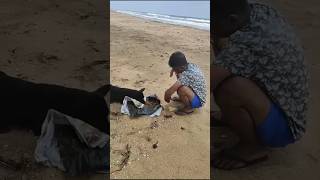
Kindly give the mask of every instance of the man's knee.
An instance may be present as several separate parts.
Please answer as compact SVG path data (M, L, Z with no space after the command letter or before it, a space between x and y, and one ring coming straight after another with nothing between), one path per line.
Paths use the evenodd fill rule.
M253 83L249 80L245 78L237 76L236 76L222 82L222 84L220 84L214 92L214 96L215 100L218 104L222 102L223 100L227 98L230 99L230 98L237 99L240 95L241 97L241 92L245 91L246 87L249 83Z
M178 92L177 92L180 98L184 98L186 102L191 102L194 97L194 95L195 95L193 91L190 87L186 86L181 86L178 90Z
M178 94L181 95L185 95L189 92L188 91L190 88L186 86L183 86L179 87L179 89L177 91Z

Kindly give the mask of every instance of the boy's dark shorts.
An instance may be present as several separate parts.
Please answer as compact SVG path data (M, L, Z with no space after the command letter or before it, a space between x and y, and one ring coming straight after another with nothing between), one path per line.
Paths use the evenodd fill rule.
M195 95L191 103L191 106L193 109L202 107L201 101L198 95L195 94Z
M271 147L283 147L289 144L294 142L294 139L290 129L288 123L287 119L284 113L276 104L272 103L268 114L267 117L264 122L257 127L257 133L264 145Z

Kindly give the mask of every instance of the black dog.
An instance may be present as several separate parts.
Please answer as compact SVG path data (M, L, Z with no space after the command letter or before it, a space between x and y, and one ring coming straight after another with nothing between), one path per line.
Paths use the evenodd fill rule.
M145 104L144 96L143 91L146 89L144 88L140 89L139 91L137 90L130 89L126 88L122 88L108 84L109 85L105 85L96 90L95 92L101 94L108 94L106 93L110 92L110 103L122 103L125 96L127 96L135 99L144 104Z
M121 88L116 86L112 86L111 84L110 91L110 103L115 103L113 102L122 103L125 96L127 96L137 100L142 103L145 104L144 96L143 91L146 89L144 88L143 88L138 91L139 90L134 90L125 88Z
M107 104L104 97L110 89L110 86L104 86L93 92L86 91L77 89L54 85L34 83L9 76L0 71L0 131L6 130L15 127L31 129L35 135L40 135L42 123L44 122L47 113L49 109L54 109L68 115L82 120L90 124L105 133L109 134L110 132L109 117L108 119L109 112Z

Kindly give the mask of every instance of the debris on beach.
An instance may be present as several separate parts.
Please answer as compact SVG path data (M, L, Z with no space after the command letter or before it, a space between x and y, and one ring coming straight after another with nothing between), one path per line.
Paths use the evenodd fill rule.
M152 139L148 136L145 137L148 142L150 142Z
M173 117L173 115L171 114L164 114L164 118L168 119Z
M122 114L119 112L111 112L111 115L116 116L118 116Z
M160 127L159 126L158 122L157 121L153 121L150 125L150 128L153 129Z
M23 153L20 157L21 158L15 159L8 159L1 157L0 158L0 167L1 167L13 170L14 171L18 171L25 170L31 167L31 159L27 153Z
M111 172L111 174L115 172L121 171L128 163L131 153L131 146L130 148L129 144L127 144L124 150L118 150L123 157L121 161L118 166L119 166L119 168Z
M7 168L13 170L17 170L18 169L16 163L15 163L12 161L11 160L7 161L2 159L4 158L0 157L0 167Z
M153 150L154 149L158 148L158 141L152 145Z

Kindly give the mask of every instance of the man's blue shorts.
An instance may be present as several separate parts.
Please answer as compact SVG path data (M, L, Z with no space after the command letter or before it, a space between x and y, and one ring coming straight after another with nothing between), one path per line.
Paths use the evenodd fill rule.
M294 142L294 139L290 130L286 116L284 113L276 104L272 103L268 114L267 117L263 123L257 127L257 133L258 135L261 139L264 144L265 145L271 147L283 147L289 144Z
M201 101L198 95L195 94L195 95L191 103L191 106L194 110L196 108L200 108L202 106Z

